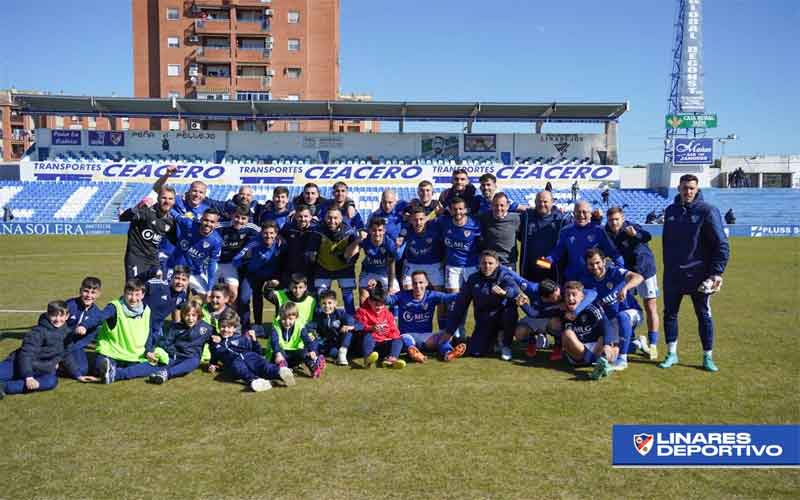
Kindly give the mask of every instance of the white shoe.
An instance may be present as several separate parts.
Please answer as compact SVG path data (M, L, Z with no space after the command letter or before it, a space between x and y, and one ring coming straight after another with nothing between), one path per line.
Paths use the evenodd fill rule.
M252 380L250 384L251 389L255 392L262 392L270 390L272 387L271 383L267 380L260 378Z
M294 386L296 383L292 369L285 367L281 367L279 370L279 376L283 382L285 386Z
M339 349L337 359L337 365L343 366L347 366L349 364L347 358L347 348L343 347Z
M501 359L505 361L511 361L512 357L512 349L509 347L505 347L505 346L501 348Z

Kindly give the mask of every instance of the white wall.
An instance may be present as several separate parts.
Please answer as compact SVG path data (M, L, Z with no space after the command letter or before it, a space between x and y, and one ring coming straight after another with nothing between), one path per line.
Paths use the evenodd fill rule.
M649 187L648 180L648 168L623 167L619 169L620 179L620 189L646 189Z

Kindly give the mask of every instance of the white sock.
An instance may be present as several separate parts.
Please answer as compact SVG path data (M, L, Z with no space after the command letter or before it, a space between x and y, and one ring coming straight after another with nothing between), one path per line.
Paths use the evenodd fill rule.
M347 357L348 348L346 347L340 347L338 352L339 356L339 357L343 358L343 359Z
M625 361L627 361L627 354L621 354L620 353L619 358Z
M711 357L712 355L712 350L707 350L709 351L704 351L704 354L707 356Z
M669 342L667 343L668 351L670 354L677 354L677 341L673 341L675 342Z

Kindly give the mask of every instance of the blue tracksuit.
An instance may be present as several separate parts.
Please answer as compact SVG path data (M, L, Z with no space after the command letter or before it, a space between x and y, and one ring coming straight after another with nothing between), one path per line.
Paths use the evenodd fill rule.
M536 259L550 255L558 241L558 236L566 223L560 210L554 208L549 214L542 217L533 209L526 210L520 216L520 240L522 244L519 268L522 275L528 280L537 283L546 279L558 279L555 269L541 269L536 266Z
M275 221L278 226L279 231L282 229L289 219L289 215L294 209L292 204L289 202L284 210L277 210L272 201L268 201L265 203L257 206L253 220L260 228L264 222L271 220Z
M605 226L606 233L622 256L624 261L624 267L637 273L642 275L644 279L648 279L656 275L656 268L654 256L651 250L647 244L651 239L650 233L637 224L632 224L625 220L619 232L615 235ZM633 236L629 236L625 231L628 226L632 226L637 233Z
M500 331L504 332L503 341L506 346L510 345L516 325L517 318L515 298L520 291L507 269L500 267L491 276L485 277L481 272L477 272L472 275L461 289L456 299L454 308L448 319L447 333L451 335L457 330L464 319L469 306L472 302L475 321L475 329L469 341L468 350L470 355L479 356L490 352L494 341ZM491 290L494 285L498 285L506 291L506 296L502 297L494 294Z
M285 246L277 241L271 246L267 246L261 239L252 242L243 248L233 259L233 265L238 269L244 278L240 286L238 301L239 314L241 319L242 325L245 330L251 326L250 307L251 298L253 303L253 315L255 324L261 324L263 316L263 286L267 281L280 278L281 259Z
M214 331L208 323L200 321L190 328L182 323L171 323L166 329L165 333L158 340L156 345L164 350L169 355L169 362L166 367L170 379L188 374L199 366L204 346L209 340Z
M153 278L146 283L146 294L143 302L151 309L150 322L151 334L158 338L161 334L163 324L172 313L186 302L188 295L186 291L179 292L175 292L167 281L156 278Z
M247 384L257 378L274 379L279 378L279 367L267 361L263 355L263 348L257 341L253 341L245 335L236 334L230 337L223 337L219 343L210 342L209 346L211 353L211 364L223 364L224 373L233 378L244 380Z
M28 391L25 385L25 379L29 377L36 379L39 383L38 391L50 390L56 387L57 383L56 371L58 364L62 363L66 371L77 378L77 368L70 353L65 351L64 344L65 337L70 330L66 324L59 328L53 326L46 314L42 314L39 319L37 325L24 335L21 347L9 355L0 365L0 381L6 394L20 394Z
M377 218L383 218L386 222L386 235L395 241L399 236L404 224L404 220L403 213L407 204L405 201L398 201L395 205L391 212L387 213L382 209L380 207L370 215L370 220Z
M720 213L717 208L703 201L702 194L699 190L692 203L682 204L679 194L665 212L663 236L664 294L664 323L665 335L667 343L677 341L678 333L677 317L682 297L687 294L691 296L698 322L700 336L704 351L712 350L714 330L710 309L710 296L697 291L698 286L711 275L722 275L727 264L730 254L728 239L724 232Z
M344 309L339 308L335 309L333 313L329 314L324 313L320 308L317 308L313 322L313 326L316 330L318 341L318 350L327 356L335 358L338 354L338 349L341 347L349 348L352 340L352 331L342 333L339 329L343 326L354 326L359 329L353 317L346 313Z
M565 259L567 263L563 281L579 280L585 271L586 267L584 256L587 249L598 247L619 266L624 266L622 257L603 229L603 228L590 222L584 226L572 224L563 228L559 236L556 246L549 254L549 258L552 263L556 264Z
M66 303L69 310L69 315L66 323L70 330L65 339L65 348L70 354L78 370L73 376L87 375L89 371L88 361L87 356L84 350L89 344L95 340L98 326L104 321L102 310L94 304L88 308L83 305L79 297L67 299ZM82 336L75 334L75 329L79 326L83 326L86 330L86 334Z

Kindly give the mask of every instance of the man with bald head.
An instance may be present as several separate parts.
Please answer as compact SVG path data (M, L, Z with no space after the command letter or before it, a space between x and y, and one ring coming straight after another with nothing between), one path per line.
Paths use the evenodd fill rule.
M405 201L399 201L395 192L388 189L382 193L379 209L371 213L370 219L375 218L383 218L386 222L386 235L390 237L394 241L396 241L403 226L404 219L403 216L405 208L407 204Z
M565 224L565 217L555 205L551 191L545 190L537 193L534 208L528 208L521 215L520 233L521 249L521 256L519 270L521 275L527 280L534 283L539 283L547 278L557 281L558 277L554 267L547 269L537 267L536 262L539 257L548 255L555 247L562 228Z
M591 222L591 216L592 208L586 200L580 200L574 206L574 223L564 227L560 234L555 247L546 258L552 266L562 262L566 262L566 267L561 281L580 280L586 268L584 257L586 250L597 247L601 249L607 257L611 258L619 267L624 267L623 259L602 227ZM539 267L548 268L547 264L539 264Z

